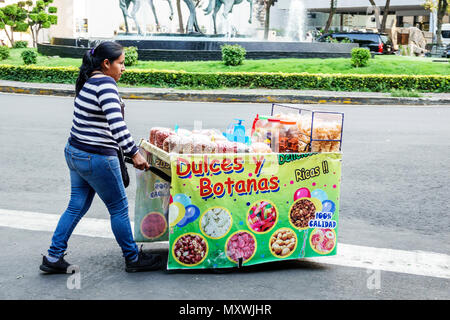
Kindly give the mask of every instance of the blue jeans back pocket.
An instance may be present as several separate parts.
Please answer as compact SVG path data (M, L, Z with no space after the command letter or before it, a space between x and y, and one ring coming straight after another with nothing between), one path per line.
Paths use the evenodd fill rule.
M88 175L92 174L92 170L91 157L89 156L73 154L71 156L72 163L74 167L74 169L82 175Z

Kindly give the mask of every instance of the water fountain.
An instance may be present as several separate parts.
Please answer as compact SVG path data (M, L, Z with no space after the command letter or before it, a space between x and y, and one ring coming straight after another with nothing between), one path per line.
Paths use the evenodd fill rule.
M213 60L221 60L221 46L225 44L237 44L245 48L247 52L246 59L307 58L350 57L350 50L358 45L352 44L303 42L306 17L306 11L301 0L291 0L290 5L288 23L286 31L286 37L272 41L263 40L239 34L240 28L244 29L242 25L256 26L258 22L252 19L252 0L209 0L208 4L209 10L195 7L193 0L183 0L189 9L189 18L187 24L187 33L153 33L145 34L141 30L140 34L133 34L125 33L117 35L114 40L125 46L134 46L138 48L139 60L170 61ZM42 44L38 46L39 52L49 55L57 55L67 57L81 57L87 48L93 47L98 39L81 39L53 38L51 44ZM200 32L199 21L204 25L212 27L207 33ZM166 3L154 1L157 9L168 7ZM216 29L211 16L215 11L217 14ZM131 18L138 23L135 16L123 14L125 18ZM129 5L133 0L121 0L124 4ZM175 18L170 23L177 25L179 20ZM240 15L240 21L236 23L234 16ZM221 7L220 11L210 10L214 8ZM247 34L253 33L248 27ZM246 10L245 5L250 8L250 12ZM243 11L247 17L242 19ZM164 28L174 30L173 26ZM229 13L230 8L235 10ZM143 0L134 0L138 2Z
M306 37L305 33L306 21L306 10L304 6L304 2L301 0L291 0L290 3L288 22L286 30L286 36L288 40L295 41L304 41Z

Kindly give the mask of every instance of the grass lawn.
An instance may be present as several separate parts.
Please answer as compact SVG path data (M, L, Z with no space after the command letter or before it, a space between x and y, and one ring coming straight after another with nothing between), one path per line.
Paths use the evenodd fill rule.
M141 61L136 65L128 68L133 69L182 70L189 72L267 72L300 73L305 72L310 73L337 74L335 73L348 74L394 74L417 75L450 75L450 66L448 62L432 62L433 58L411 57L407 57L391 55L387 56L376 56L372 59L367 67L359 68L353 68L350 63L350 59L344 58L322 59L283 59L261 60L245 60L243 65L235 67L230 67L226 66L220 61L199 61L177 62ZM67 67L79 67L81 63L81 59L50 57L39 55L37 66L43 66L54 67L58 66ZM0 64L22 65L23 64L20 54L24 49L10 49L11 57L0 62Z

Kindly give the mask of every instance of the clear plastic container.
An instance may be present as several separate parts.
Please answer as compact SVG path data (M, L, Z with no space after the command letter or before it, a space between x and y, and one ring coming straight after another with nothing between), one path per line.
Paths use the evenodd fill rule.
M253 122L251 136L251 141L254 142L263 142L266 138L266 129L268 125L268 119L271 117L257 114Z
M299 153L299 148L300 132L297 126L297 122L293 121L282 120L280 121L279 140L279 153Z
M279 133L281 125L280 123L280 119L270 118L267 121L266 132L266 137L264 142L271 148L272 152L277 153L279 152Z

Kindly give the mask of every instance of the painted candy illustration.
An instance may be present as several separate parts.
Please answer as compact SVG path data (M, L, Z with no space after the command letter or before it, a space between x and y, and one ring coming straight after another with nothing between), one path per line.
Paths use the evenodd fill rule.
M277 211L275 207L272 203L264 200L254 203L249 211L248 216L248 224L251 229L256 232L260 232L261 233L269 231L275 224L277 219Z
M164 234L167 227L167 223L164 217L165 216L158 212L151 212L144 217L141 223L140 230L144 237L148 239L152 239L157 238Z
M311 234L310 241L311 246L317 253L322 254L327 254L331 252L334 248L336 244L336 235L334 229L320 229L318 228L313 230Z
M256 242L254 236L247 232L243 231L241 232L237 232L230 237L226 245L226 252L228 257L233 261L238 262L241 257L244 262L250 259L254 254L256 250Z

